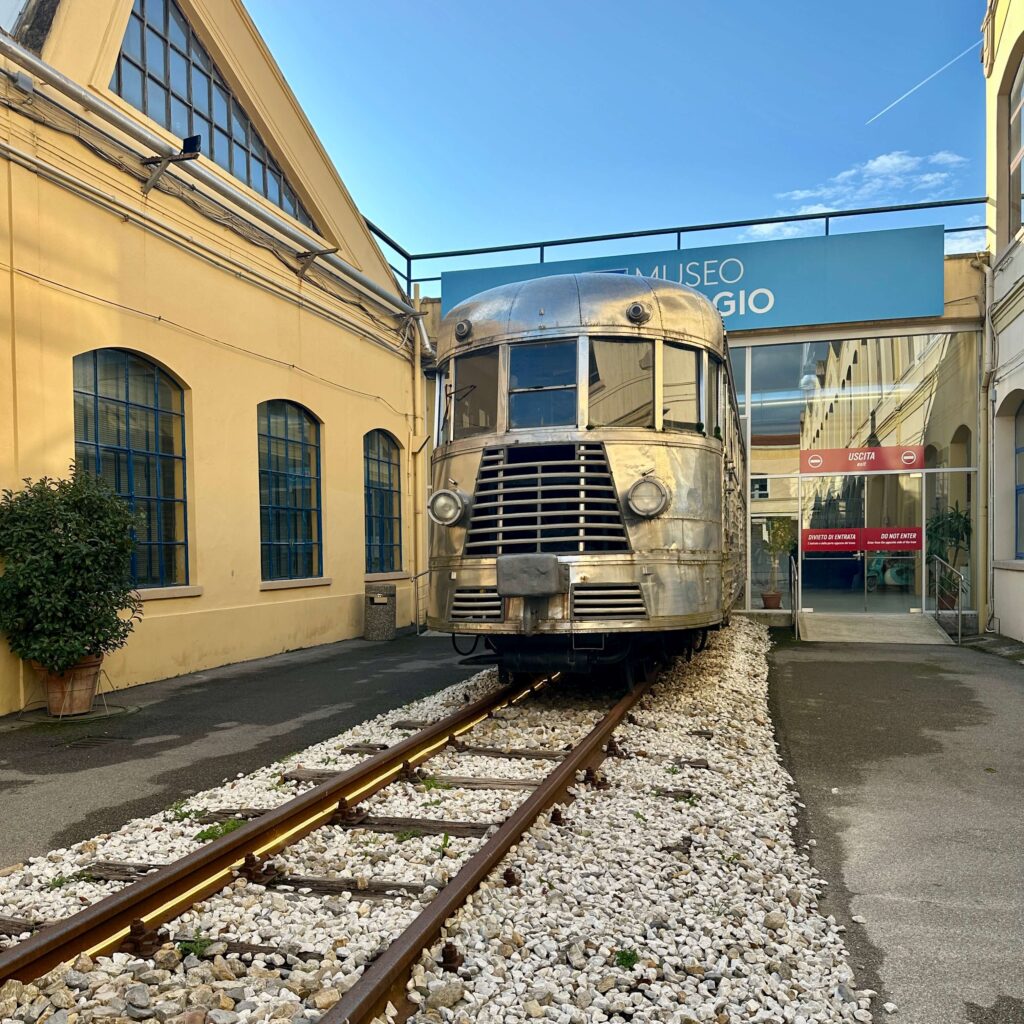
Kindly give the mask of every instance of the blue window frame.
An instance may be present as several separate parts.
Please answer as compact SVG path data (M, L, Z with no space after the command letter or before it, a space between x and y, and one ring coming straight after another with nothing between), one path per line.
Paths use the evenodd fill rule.
M272 400L258 405L258 428L262 580L315 578L322 575L322 536L320 470L320 423L309 411L295 403L283 400Z
M119 349L99 349L73 358L75 441L75 457L78 468L102 478L142 516L132 560L132 577L139 588L187 585L188 579L185 466L184 389L160 366L139 354Z
M1024 402L1016 412L1015 423L1015 517L1016 535L1015 550L1017 559L1024 559Z
M113 92L182 139L190 135L199 136L199 151L309 228L318 229L256 130L174 0L135 0L110 86Z
M364 472L366 573L397 572L402 567L401 542L400 462L399 447L390 435L381 430L374 430L364 435Z

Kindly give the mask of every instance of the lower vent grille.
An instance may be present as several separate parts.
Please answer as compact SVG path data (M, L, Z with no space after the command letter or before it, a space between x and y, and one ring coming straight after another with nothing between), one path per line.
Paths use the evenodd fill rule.
M641 587L637 584L577 584L572 589L572 615L574 619L619 618L644 618L647 614Z
M456 588L452 599L450 619L454 621L503 621L503 601L494 588Z

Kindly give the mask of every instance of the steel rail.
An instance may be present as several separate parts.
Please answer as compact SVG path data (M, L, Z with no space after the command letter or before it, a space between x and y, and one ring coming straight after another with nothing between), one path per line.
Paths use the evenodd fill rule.
M446 922L465 902L544 810L555 804L575 781L577 772L603 759L605 744L631 709L650 689L651 683L643 683L617 702L604 718L574 747L544 781L512 814L469 860L404 932L378 957L340 1000L320 1018L320 1024L366 1024L382 1012L389 1000L397 1005L403 994L409 968L440 933Z
M546 679L503 687L495 693L471 703L357 765L208 844L73 915L42 929L10 949L0 952L0 983L8 979L31 981L83 952L93 956L114 951L133 931L133 923L142 921L145 931L151 931L229 884L249 853L261 860L327 823L336 812L364 800L397 779L405 770L420 764L494 712L515 703L543 687L550 680Z

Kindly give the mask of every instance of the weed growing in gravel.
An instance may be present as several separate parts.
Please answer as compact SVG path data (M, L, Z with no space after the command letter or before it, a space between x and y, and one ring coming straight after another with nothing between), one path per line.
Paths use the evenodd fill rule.
M452 788L451 784L442 782L431 776L425 776L421 781L425 790L443 790Z
M216 839L228 834L241 827L244 823L241 819L233 818L223 822L217 822L202 830L194 836L195 840L204 842Z
M635 811L634 814L637 820L643 823L647 823L647 819L640 811Z
M396 842L403 843L411 839L417 838L421 836L421 834L418 830L413 829L400 831L395 835Z
M618 950L615 955L615 960L616 966L626 969L632 969L640 959L638 952L632 949L627 948Z
M671 765L666 768L667 773L671 775L678 775L680 772L680 768L675 765Z
M95 877L87 871L83 871L70 875L58 875L53 878L46 884L46 888L51 891L56 890L66 885L76 881L91 882L96 881Z
M450 844L450 835L445 831L440 845L438 848L438 858L444 857L446 850Z
M170 815L172 821L186 821L191 819L195 815L195 811L184 807L186 800L182 799L175 802L167 809L166 813Z
M193 938L189 940L181 940L177 942L177 949L183 956L194 955L198 957L202 957L213 943L213 939L203 937L197 928Z

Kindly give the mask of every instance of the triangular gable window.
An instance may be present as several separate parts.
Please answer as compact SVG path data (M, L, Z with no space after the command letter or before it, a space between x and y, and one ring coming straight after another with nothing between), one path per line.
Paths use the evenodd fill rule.
M309 228L317 229L249 119L195 35L175 0L135 0L110 89L179 137L199 136L201 152Z

